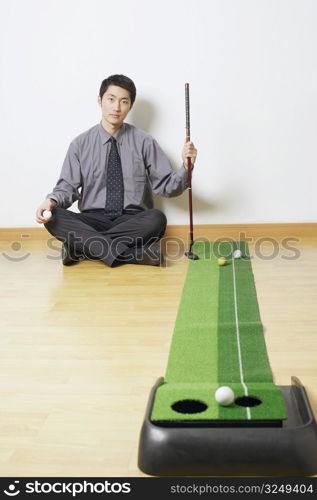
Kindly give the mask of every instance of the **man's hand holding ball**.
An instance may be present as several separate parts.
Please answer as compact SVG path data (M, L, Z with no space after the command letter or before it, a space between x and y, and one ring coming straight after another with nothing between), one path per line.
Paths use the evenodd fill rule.
M52 215L52 211L55 207L57 203L56 202L56 201L49 198L44 201L37 210L36 215L36 221L41 224L46 223L51 219Z

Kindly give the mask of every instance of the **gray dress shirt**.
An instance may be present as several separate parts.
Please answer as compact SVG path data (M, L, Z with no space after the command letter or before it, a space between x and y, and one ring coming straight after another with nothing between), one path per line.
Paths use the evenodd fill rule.
M187 187L187 171L183 165L179 170L174 170L165 154L155 140L147 133L125 122L120 129L114 136L116 138L121 159L124 184L124 210L153 208L153 199L152 192L166 197L179 196ZM106 200L107 160L110 149L110 135L100 123L77 137L70 144L62 169L60 177L54 189L47 197L55 200L60 207L69 208L77 199L79 211L105 208Z

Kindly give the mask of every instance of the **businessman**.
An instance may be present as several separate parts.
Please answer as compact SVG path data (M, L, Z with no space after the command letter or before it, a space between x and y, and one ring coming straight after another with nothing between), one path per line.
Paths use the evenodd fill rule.
M40 205L36 213L37 223L43 223L48 231L62 243L63 265L71 265L84 259L99 260L112 267L124 263L159 266L164 260L160 247L157 243L165 231L167 220L163 212L154 208L152 193L167 197L179 196L187 187L187 177L188 157L194 166L197 154L197 150L192 142L185 143L182 150L182 164L179 169L174 170L165 154L155 139L145 132L125 122L136 98L136 89L132 80L124 75L112 75L101 82L98 99L102 115L101 122L75 138L70 145L57 183L53 190ZM67 210L77 200L80 213ZM44 210L50 210L53 216L48 220L43 215Z

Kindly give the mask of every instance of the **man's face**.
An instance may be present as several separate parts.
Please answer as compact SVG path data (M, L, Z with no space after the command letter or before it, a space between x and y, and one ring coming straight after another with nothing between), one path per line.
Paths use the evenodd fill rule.
M104 120L109 124L117 127L121 125L129 112L132 106L131 101L130 94L127 90L120 87L114 85L110 85L104 94L102 99L98 98L98 101L101 107L103 120Z

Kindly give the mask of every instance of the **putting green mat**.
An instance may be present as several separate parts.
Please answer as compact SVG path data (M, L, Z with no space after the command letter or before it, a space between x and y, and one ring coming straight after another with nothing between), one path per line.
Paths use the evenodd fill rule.
M193 252L199 256L199 260L188 262L188 270L176 320L164 383L156 390L150 421L200 421L257 420L278 421L287 418L285 404L281 391L274 383L268 359L258 305L248 246L246 242L196 242L193 247ZM220 406L214 399L215 390L221 386L230 386L235 394L235 402L228 406ZM233 259L233 251L240 248L243 257L237 259ZM218 265L218 256L226 256L227 264L223 266Z

